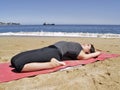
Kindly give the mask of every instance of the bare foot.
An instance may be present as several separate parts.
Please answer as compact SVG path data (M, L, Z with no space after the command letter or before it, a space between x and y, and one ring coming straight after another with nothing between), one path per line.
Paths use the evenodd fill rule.
M52 57L51 62L54 67L63 65L67 65L63 62L61 62L54 58L53 59Z

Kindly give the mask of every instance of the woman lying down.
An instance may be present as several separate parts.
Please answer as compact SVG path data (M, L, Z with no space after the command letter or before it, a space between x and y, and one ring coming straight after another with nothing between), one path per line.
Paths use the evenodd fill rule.
M102 53L99 51L95 51L95 49L93 45L91 44L82 44L75 42L69 42L63 41L59 41L54 44L47 47L42 48L28 51L23 52L18 54L13 57L12 56L11 63L12 67L14 67L17 72L18 72L35 71L45 69L53 68L58 66L65 65L64 60L83 60L88 59L94 57L96 57Z

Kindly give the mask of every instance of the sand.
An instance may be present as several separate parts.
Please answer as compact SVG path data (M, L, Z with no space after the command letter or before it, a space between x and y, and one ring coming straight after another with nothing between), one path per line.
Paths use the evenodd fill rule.
M118 58L113 58L102 61L97 62L83 66L81 66L67 70L54 72L53 73L38 75L34 77L25 78L8 82L2 83L0 83L0 90L120 90L120 57L116 57ZM109 38L111 39L103 38L76 38L66 37L68 38L62 37L0 37L0 62L9 62L12 57L13 56L20 52L33 49L44 47L54 43L55 42L63 40L66 41L75 41L81 43L93 43L96 48L99 49L100 49L109 53L113 53L120 54L120 39L115 38L117 39Z

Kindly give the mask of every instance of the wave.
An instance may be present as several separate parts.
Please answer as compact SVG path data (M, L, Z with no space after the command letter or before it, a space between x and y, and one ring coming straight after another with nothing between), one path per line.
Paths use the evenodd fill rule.
M91 37L95 38L93 37L102 38L120 38L120 34L116 34L108 33L104 34L100 33L85 33L79 32L81 33L76 33L72 32L74 33L66 32L46 32L40 31L42 32L12 32L0 33L0 36L46 36L59 37Z

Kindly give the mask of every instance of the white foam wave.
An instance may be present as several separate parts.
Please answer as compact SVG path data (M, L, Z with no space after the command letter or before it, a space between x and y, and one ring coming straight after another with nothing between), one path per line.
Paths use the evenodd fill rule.
M52 36L63 37L92 37L105 38L120 38L120 34L113 34L109 33L105 34L93 33L81 33L83 32L79 33L75 33L61 32L46 32L40 31L42 32L14 32L0 33L0 36L50 36L54 37Z

